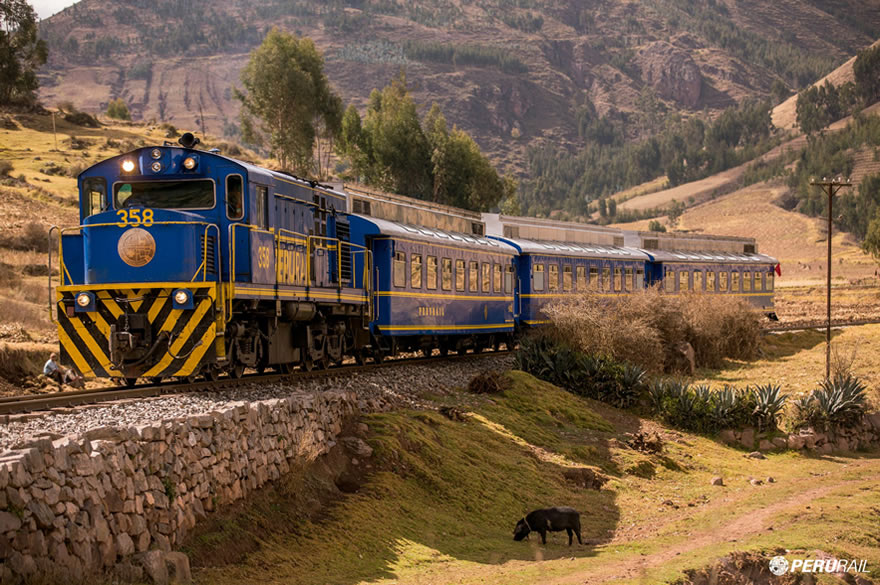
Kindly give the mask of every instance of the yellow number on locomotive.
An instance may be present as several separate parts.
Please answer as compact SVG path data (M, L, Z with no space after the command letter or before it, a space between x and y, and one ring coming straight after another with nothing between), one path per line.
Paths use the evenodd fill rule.
M125 227L129 225L136 226L142 225L146 227L152 226L154 222L154 213L152 209L146 209L142 210L136 209L121 209L117 211L117 216L121 219L116 225L119 227Z

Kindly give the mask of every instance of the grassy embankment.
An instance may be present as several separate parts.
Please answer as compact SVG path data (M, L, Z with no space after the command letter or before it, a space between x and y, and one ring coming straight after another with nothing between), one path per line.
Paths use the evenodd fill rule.
M454 422L436 413L407 411L366 416L375 469L356 494L340 495L309 521L303 509L319 507L309 495L315 483L299 475L251 499L246 506L214 517L187 548L197 565L197 581L205 583L295 583L300 584L411 583L430 584L463 583L657 583L676 578L686 568L701 567L734 550L818 549L845 557L867 558L875 579L880 575L880 519L873 491L880 476L875 455L814 458L792 453L769 455L767 460L748 459L740 452L703 437L665 430L646 420L567 393L520 372L512 372L513 386L502 394L487 396L455 395L435 399L442 403L452 402L474 413L466 422ZM554 505L571 505L581 511L586 545L569 548L564 533L555 533L543 547L537 537L518 543L511 539L514 522L530 509ZM659 430L667 445L661 455L646 455L624 447L625 432ZM562 477L564 469L588 465L611 478L600 492L573 486ZM753 486L748 479L771 477L776 482ZM711 477L723 476L726 487L710 486Z

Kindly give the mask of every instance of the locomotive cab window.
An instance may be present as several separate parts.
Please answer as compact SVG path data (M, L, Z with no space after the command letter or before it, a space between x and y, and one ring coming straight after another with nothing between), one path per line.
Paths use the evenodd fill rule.
M499 264L493 264L493 276L494 292L502 292L502 266Z
M549 264L549 291L557 291L559 284L558 264Z
M479 288L479 263L476 261L469 261L469 292L478 292Z
M422 289L422 255L413 254L411 257L411 268L410 272L411 276L411 287L414 289ZM436 276L436 269L435 274Z
M426 265L426 288L433 290L437 290L438 262L437 257L428 255Z
M563 266L563 290L567 292L572 290L573 279L572 278L572 266Z
M393 283L395 287L401 288L406 286L406 254L403 252L396 252L394 256L393 265Z
M117 209L136 207L195 210L213 209L215 202L215 195L214 182L210 180L188 180L186 181L151 181L120 183L114 184L114 201Z
M107 209L107 187L106 180L102 177L90 177L83 180L83 205L84 217L88 217L95 214L103 212Z
M243 181L241 175L228 175L226 182L227 217L232 220L241 220L244 216Z
M465 261L462 259L456 259L456 266L455 281L456 291L465 291Z
M533 290L538 291L544 290L544 264L535 264L533 267Z
M447 291L452 289L452 260L449 258L442 258L441 274L442 288Z

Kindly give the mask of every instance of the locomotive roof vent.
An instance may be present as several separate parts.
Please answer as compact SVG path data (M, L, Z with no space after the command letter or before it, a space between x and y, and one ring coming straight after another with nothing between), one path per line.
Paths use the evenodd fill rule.
M191 149L200 143L200 139L199 139L189 132L185 132L178 140L179 144L185 148Z

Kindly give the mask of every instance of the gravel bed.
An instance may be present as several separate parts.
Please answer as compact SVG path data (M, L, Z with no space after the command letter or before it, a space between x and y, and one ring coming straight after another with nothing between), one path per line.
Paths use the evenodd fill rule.
M160 421L221 410L235 402L250 402L330 390L356 390L366 409L375 404L391 405L396 408L433 408L418 396L423 393L445 394L456 388L463 388L475 374L481 371L511 369L514 358L510 355L486 356L435 364L389 367L367 372L313 379L296 380L266 384L251 383L238 388L167 396L77 408L65 414L51 412L25 421L13 421L0 425L0 453L32 439L44 437L54 438L83 433L95 427L114 426L127 427L153 424Z

